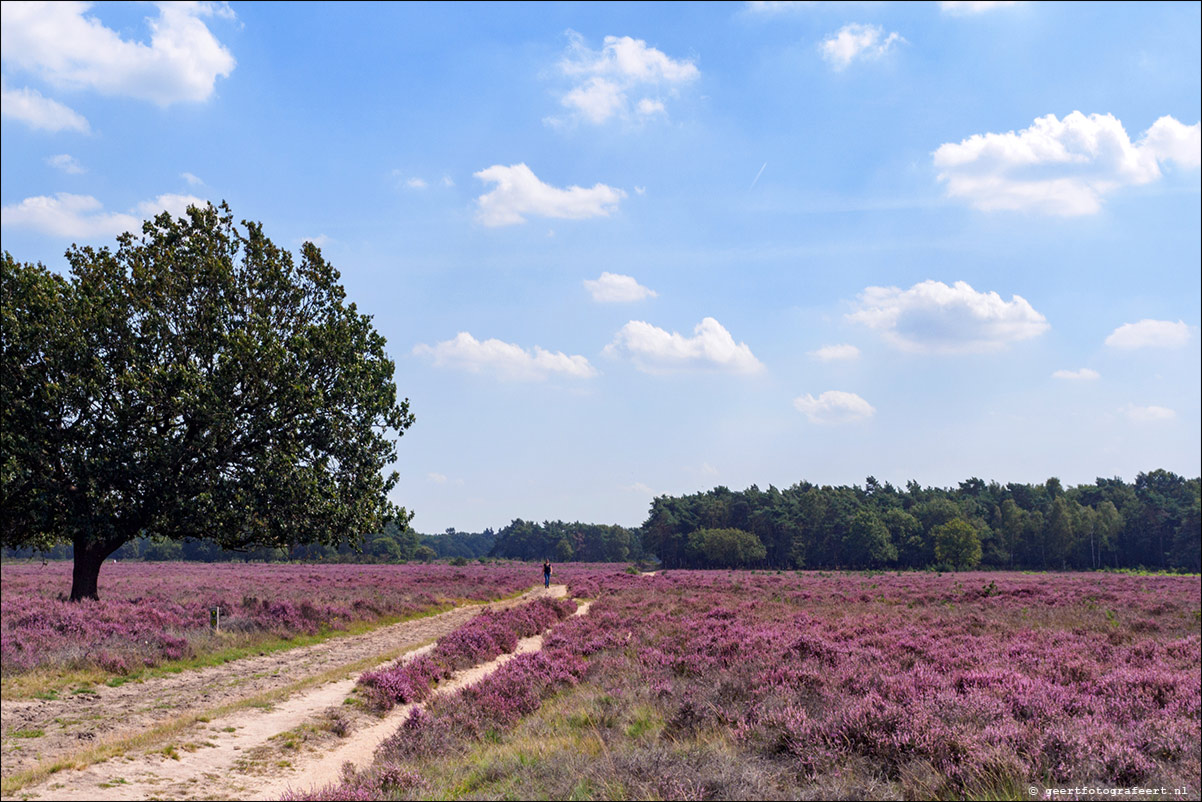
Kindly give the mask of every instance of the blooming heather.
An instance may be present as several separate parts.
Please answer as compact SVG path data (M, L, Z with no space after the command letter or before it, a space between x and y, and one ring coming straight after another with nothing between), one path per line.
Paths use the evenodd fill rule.
M1198 787L1202 672L1200 585L1198 577L968 573L951 575L786 574L672 571L649 578L593 571L567 578L572 591L597 597L588 616L563 623L546 638L542 653L518 656L473 688L431 701L388 741L371 769L345 777L343 785L325 793L373 791L393 797L419 793L417 784L389 786L380 779L383 766L415 773L486 738L496 739L536 712L545 698L574 683L596 683L614 703L654 706L668 742L706 743L719 736L741 755L737 762L770 767L776 796L875 795L927 798L1010 795L1031 787L1163 785ZM637 749L619 727L596 730L612 750ZM721 787L700 774L690 777L696 798L721 796ZM635 789L640 778L619 775L600 777Z
M541 598L526 604L501 610L486 610L439 641L429 654L362 675L359 681L368 691L379 707L386 709L397 703L420 701L429 694L431 685L461 669L485 662L515 649L519 639L537 634L571 614L576 608L576 603L568 599Z
M285 637L347 627L351 622L417 615L464 602L492 601L531 587L538 578L535 570L517 563L467 566L118 563L106 567L106 594L102 601L65 602L72 570L67 562L46 565L6 564L2 567L3 597L0 606L0 660L5 676L42 666L79 667L92 664L120 674L221 646L220 640L207 638L210 607L222 607L222 629L229 632L264 633Z

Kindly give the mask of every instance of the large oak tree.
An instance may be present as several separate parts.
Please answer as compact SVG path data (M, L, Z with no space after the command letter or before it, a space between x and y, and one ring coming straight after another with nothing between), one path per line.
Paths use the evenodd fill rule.
M96 597L100 566L121 544L141 535L206 538L233 549L352 541L392 520L407 524L409 514L386 499L398 476L381 473L395 458L395 441L414 422L407 399L399 402L384 339L347 298L338 274L312 243L304 243L298 260L272 243L255 222L235 225L228 206L189 209L184 219L164 213L143 225L141 236L121 235L116 251L73 246L67 253L70 278L4 254L0 288L2 336L0 447L0 532L4 547L41 546L68 539L74 546L73 600Z

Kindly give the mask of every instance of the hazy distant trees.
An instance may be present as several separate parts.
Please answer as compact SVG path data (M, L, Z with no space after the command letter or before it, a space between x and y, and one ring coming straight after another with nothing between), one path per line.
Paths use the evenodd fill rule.
M615 525L591 524L577 522L547 521L540 523L516 519L497 532L495 541L488 556L526 560L539 560L595 562L622 562L642 557L638 531Z

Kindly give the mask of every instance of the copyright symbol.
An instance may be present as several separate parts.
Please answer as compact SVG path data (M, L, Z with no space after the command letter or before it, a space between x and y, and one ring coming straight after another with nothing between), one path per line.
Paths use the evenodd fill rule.
M1028 790L1030 796L1036 796L1037 794L1037 788L1034 786L1030 786Z

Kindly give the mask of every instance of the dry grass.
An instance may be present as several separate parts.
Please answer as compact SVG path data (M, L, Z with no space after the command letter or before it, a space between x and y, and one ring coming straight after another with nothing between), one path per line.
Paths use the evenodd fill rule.
M338 638L360 635L395 624L432 616L453 609L456 605L444 605L409 616L387 616L371 621L354 621L343 629L329 629L316 634L285 637L263 632L231 632L205 633L207 649L196 656L165 662L157 666L130 674L117 674L95 666L79 668L61 668L44 667L0 679L0 700L7 701L34 698L55 698L64 694L68 688L105 684L113 686L224 664L247 657L265 655L314 645ZM466 606L480 606L474 602Z
M421 786L397 792L400 798L443 799L866 799L941 799L947 779L919 759L892 773L868 757L850 756L835 771L807 777L790 756L759 753L740 742L730 723L722 720L718 700L741 689L714 685L709 697L697 698L697 716L669 699L658 699L641 683L638 656L629 652L597 659L584 683L545 701L542 707L513 728L439 756L407 762L402 767L418 773L426 782ZM1026 625L1061 629L1075 627L1111 633L1118 628L1105 610L1068 607L1032 613ZM985 771L971 784L968 799L1029 799L1028 784L1005 772L992 775ZM895 612L902 617L925 623L964 616L951 605L939 604ZM988 612L980 617L981 630L1013 628L1003 613ZM823 612L833 618L862 615L872 604L853 604Z
M28 769L3 778L0 782L0 795L10 796L26 786L39 783L58 772L69 769L80 769L134 751L153 750L180 733L196 724L209 722L232 713L254 707L267 707L306 689L362 672L381 664L399 659L404 654L427 645L429 640L331 668L282 687L241 699L237 701L181 714L139 733L111 738L69 755L43 761Z
M401 798L444 799L651 799L796 799L796 780L786 769L740 749L728 732L712 727L686 733L672 732L664 713L645 691L629 685L618 690L610 683L612 668L589 682L556 695L509 732L493 734L460 750L403 765L424 777L423 785L401 793ZM626 676L637 676L637 667L629 665Z

